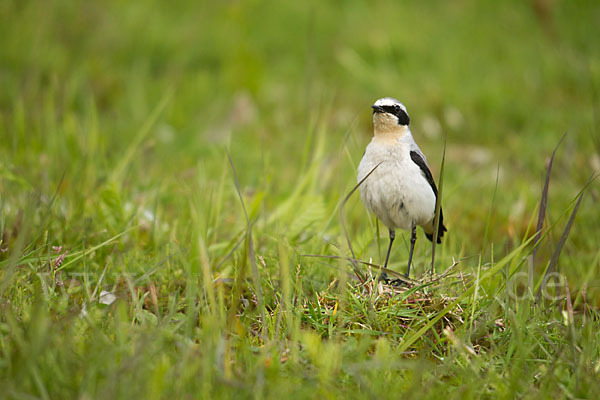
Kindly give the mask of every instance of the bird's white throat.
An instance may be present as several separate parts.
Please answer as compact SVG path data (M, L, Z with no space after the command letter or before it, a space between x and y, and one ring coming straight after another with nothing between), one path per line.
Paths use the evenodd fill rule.
M394 116L390 114L386 113L375 113L373 116L374 132L375 136L392 136L396 138L401 137L408 132L408 126L398 124L398 119Z

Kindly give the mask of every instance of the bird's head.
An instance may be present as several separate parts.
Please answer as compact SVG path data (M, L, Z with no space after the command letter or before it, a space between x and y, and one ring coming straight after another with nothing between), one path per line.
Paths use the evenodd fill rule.
M405 107L399 100L389 97L385 97L377 100L374 105L370 106L373 108L373 119L375 134L382 133L402 133L407 129L410 122L410 119Z

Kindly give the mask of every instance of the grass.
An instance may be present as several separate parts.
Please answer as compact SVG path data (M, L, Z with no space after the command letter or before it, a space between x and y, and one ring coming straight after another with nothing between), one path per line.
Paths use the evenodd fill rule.
M365 3L177 2L130 2L8 1L0 3L0 398L231 398L314 397L589 398L599 392L600 243L597 181L588 179L600 169L599 114L600 50L596 38L600 8L593 2L441 2ZM436 250L435 275L430 276L431 246L419 231L411 287L395 289L376 283L377 269L385 254L387 234L353 194L341 205L356 182L356 167L372 131L369 106L377 98L390 95L402 99L411 114L412 130L439 180L445 139L443 205L448 232ZM403 273L408 257L408 234L402 234L393 250L390 269ZM547 164L564 131L550 170ZM368 280L359 284L353 266ZM354 266L349 257L363 261Z

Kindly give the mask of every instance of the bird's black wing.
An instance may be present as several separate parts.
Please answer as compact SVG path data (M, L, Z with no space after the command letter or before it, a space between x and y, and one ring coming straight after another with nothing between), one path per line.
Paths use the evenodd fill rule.
M422 156L416 151L410 151L410 156L413 162L419 166L423 175L431 187L437 199L438 193L436 185L431 172L426 162ZM441 238L447 230L443 223L443 214L441 206L440 208L439 225L438 230L437 243L441 243ZM426 233L426 237L431 241L433 240L433 233L429 234Z

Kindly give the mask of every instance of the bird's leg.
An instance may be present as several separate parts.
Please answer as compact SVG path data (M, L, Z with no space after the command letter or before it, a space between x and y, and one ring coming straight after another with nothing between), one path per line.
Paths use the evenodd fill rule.
M384 268L387 269L389 258L391 252L392 244L395 238L395 232L393 229L389 229L389 237L390 239L385 261ZM387 275L385 271L382 271L381 275L381 280L382 280L387 283L388 279Z
M409 255L408 266L406 274L407 279L409 276L410 270L416 239L416 226L413 226L412 229L410 243L411 245Z
M391 251L392 245L395 238L395 232L393 229L389 229L389 246L387 252L385 261L384 268L387 268L389 258Z

